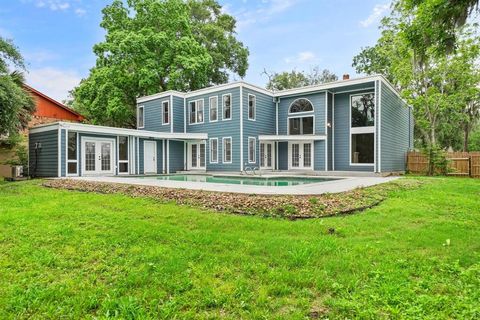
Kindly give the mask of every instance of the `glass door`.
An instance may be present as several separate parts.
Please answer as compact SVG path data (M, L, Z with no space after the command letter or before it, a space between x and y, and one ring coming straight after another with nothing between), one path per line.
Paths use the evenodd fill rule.
M84 154L83 159L83 170L84 174L89 175L110 174L114 174L113 155L113 145L114 147L113 141L107 140L84 140L83 145Z
M263 169L272 169L273 167L273 143L269 142L261 142L260 145L260 168Z
M199 143L192 143L188 145L190 145L189 152L190 150L189 161L189 169L192 170L196 170L205 169L206 159L206 145L203 141Z
M313 147L311 142L295 142L288 144L290 145L289 150L289 163L291 169L313 169Z

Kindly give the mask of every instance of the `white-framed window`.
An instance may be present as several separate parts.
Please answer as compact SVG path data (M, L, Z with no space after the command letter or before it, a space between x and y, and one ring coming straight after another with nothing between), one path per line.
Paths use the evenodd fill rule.
M248 162L251 163L256 163L256 138L254 137L249 137L248 140Z
M77 175L78 173L78 133L76 132L70 132L69 130L67 138L67 175Z
M170 123L170 114L169 101L163 101L162 104L162 112L163 116L162 120L162 124L166 125Z
M204 102L203 98L198 100L192 101L189 104L189 109L190 115L189 117L190 121L189 123L191 124L204 123Z
M126 136L119 136L118 139L118 170L119 174L128 174L129 172L129 156L128 137Z
M144 128L144 106L139 106L137 109L137 128Z
M288 120L288 134L291 135L309 135L314 134L314 116L305 116L301 117L289 117Z
M314 110L313 105L310 101L310 100L303 98L299 98L292 102L292 103L289 108L289 114L296 113L300 113L313 112Z
M218 138L210 138L209 142L210 156L210 163L218 163Z
M256 118L256 96L251 94L249 94L248 97L248 119L251 120L255 120Z
M230 94L226 94L222 96L222 106L223 112L222 110L223 116L222 120L228 120L232 119L232 95Z
M225 137L222 139L223 151L223 163L232 163L232 138L230 137Z
M375 161L375 97L374 93L350 94L350 165L374 165Z
M218 96L213 96L209 98L209 120L210 122L214 122L218 121Z

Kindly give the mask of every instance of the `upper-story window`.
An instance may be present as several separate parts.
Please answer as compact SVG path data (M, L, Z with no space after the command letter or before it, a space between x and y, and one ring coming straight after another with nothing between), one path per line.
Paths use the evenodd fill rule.
M137 128L144 128L144 108L143 106L139 106L137 110Z
M249 94L248 97L248 119L251 120L255 120L256 116L256 96L254 95Z
M294 113L309 112L313 111L313 106L311 102L307 99L301 98L296 100L291 104L291 105L289 109L289 113Z
M350 152L350 165L374 165L375 161L374 150L375 152L375 97L374 93L366 93L362 94L350 95L350 143L351 147Z
M209 112L210 118L210 122L214 122L218 120L218 97L216 96L214 96L209 98L209 108L210 108Z
M169 103L168 101L164 101L163 103L162 101L162 106L163 118L162 123L165 124L169 124L170 122Z
M365 127L374 126L375 118L375 112L374 93L367 93L369 94L351 95L351 127Z
M223 120L227 120L231 119L232 115L232 109L231 102L232 98L231 94L227 94L222 96L223 112Z
M190 103L190 124L201 123L205 122L204 121L204 106L203 101L201 98L200 100L192 101Z

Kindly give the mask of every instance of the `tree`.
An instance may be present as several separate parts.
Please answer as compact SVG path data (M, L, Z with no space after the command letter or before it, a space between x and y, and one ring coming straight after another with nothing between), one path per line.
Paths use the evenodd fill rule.
M33 99L28 92L23 89L24 78L21 70L25 70L24 61L17 47L9 40L0 37L0 135L17 136L19 131L26 128L30 119L30 115L35 109L35 105ZM9 66L11 66L16 69L10 73Z
M291 72L274 73L270 75L265 71L264 73L269 76L269 80L266 86L267 89L276 91L307 86L310 85L315 85L323 83L330 82L338 80L338 77L333 73L326 69L321 70L317 65L308 73L301 71L292 70Z
M93 123L108 125L133 127L135 123L136 97L170 90L188 91L228 81L228 73L235 73L243 77L248 66L247 60L248 50L235 37L235 19L227 14L222 13L220 5L214 0L167 0L163 1L153 0L116 0L111 4L104 8L101 25L106 31L106 40L94 46L94 52L97 57L96 66L90 70L90 74L73 92L73 107L79 109L89 117Z

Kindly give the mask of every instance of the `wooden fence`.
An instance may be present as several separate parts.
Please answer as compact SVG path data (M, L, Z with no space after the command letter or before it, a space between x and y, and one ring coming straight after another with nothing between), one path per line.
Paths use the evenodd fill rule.
M448 175L471 177L480 178L480 152L449 152L447 155L449 170ZM425 174L428 170L428 158L423 154L419 152L407 152L407 171L411 173L416 173Z

